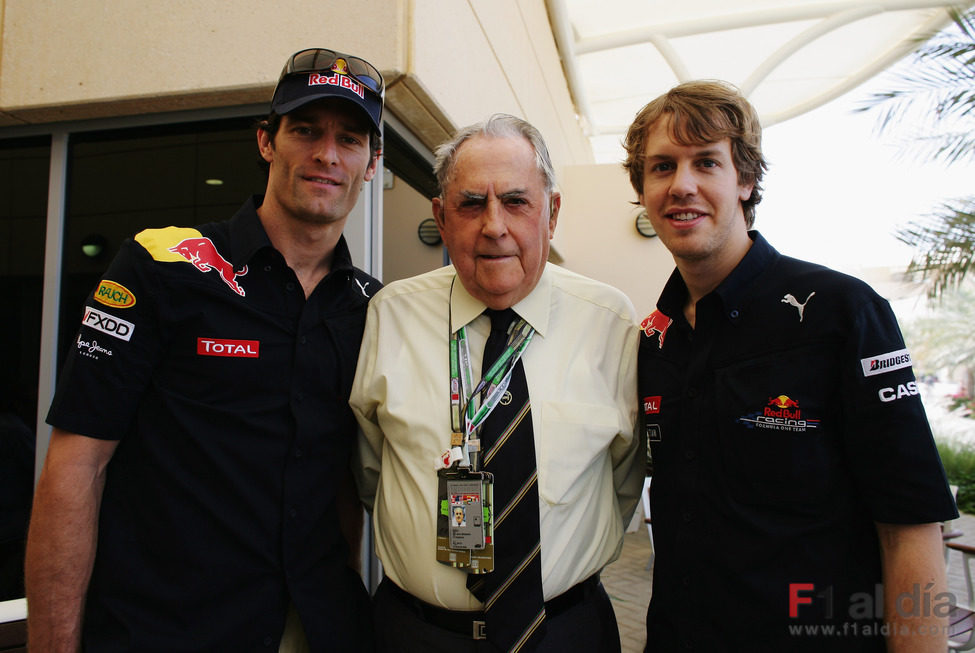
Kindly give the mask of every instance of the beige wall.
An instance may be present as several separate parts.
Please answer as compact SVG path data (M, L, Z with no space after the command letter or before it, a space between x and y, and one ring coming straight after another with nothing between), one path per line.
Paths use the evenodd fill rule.
M432 217L431 201L415 190L402 180L394 176L392 188L383 191L383 259L382 280L384 284L438 268L443 264L442 246L432 246L423 244L419 239L417 231L421 221Z
M387 105L429 148L437 145L453 130L500 110L529 119L547 138L557 166L592 162L591 149L576 121L543 0L357 0L353 3L326 3L307 0L165 0L1 0L3 13L0 71L0 126L267 102L286 56L303 47L324 46L361 55L382 70L388 81Z
M563 199L554 242L565 261L563 265L569 269L616 286L629 296L641 320L653 310L660 292L674 267L673 259L658 238L648 239L638 234L635 228L635 221L639 208L629 203L636 200L636 196L622 167L618 165L567 166L559 176Z

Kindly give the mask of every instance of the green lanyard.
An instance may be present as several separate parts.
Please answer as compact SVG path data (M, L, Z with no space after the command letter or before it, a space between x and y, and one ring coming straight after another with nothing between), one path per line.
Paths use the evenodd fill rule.
M450 407L452 435L451 447L461 447L464 465L470 463L473 469L477 468L477 454L480 442L472 436L499 402L507 389L513 368L524 352L536 331L523 319L519 318L510 330L506 347L495 362L482 374L482 378L474 387L466 329L466 325L450 335Z

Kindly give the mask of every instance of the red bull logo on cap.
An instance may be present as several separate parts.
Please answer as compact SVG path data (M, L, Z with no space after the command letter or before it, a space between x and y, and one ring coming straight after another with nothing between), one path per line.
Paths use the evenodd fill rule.
M656 310L641 322L641 327L647 337L652 338L656 332L658 335L658 348L662 349L666 332L669 327L674 321L658 310Z
M235 271L230 263L221 256L210 239L205 237L183 239L168 250L184 258L199 270L204 273L214 270L218 273L223 281L235 292L241 296L245 296L245 291L236 281L237 277L244 276L247 272L246 264L240 271Z
M359 97L364 99L364 91L363 86L349 76L348 71L347 63L344 58L338 58L331 67L332 75L325 75L318 73L310 73L308 81L308 86L327 85L332 85L347 89L357 94Z

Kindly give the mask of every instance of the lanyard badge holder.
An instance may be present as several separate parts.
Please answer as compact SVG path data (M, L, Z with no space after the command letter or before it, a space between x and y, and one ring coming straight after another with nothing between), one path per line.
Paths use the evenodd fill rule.
M505 351L484 375L483 379L473 388L469 351L464 326L450 337L451 448L439 461L436 554L438 562L475 574L488 573L494 570L493 507L493 474L480 469L480 441L474 435L506 391L512 369L535 333L523 320L518 320L511 332ZM484 396L483 404L477 405L482 392Z

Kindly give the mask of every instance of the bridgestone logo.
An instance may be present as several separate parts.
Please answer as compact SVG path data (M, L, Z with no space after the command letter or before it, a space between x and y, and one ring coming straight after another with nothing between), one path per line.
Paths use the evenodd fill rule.
M83 325L122 340L129 341L134 331L134 324L88 306L86 306L83 321Z
M912 363L911 356L907 348L873 357L861 359L861 363L864 376L867 377L882 374L904 368L911 367Z

